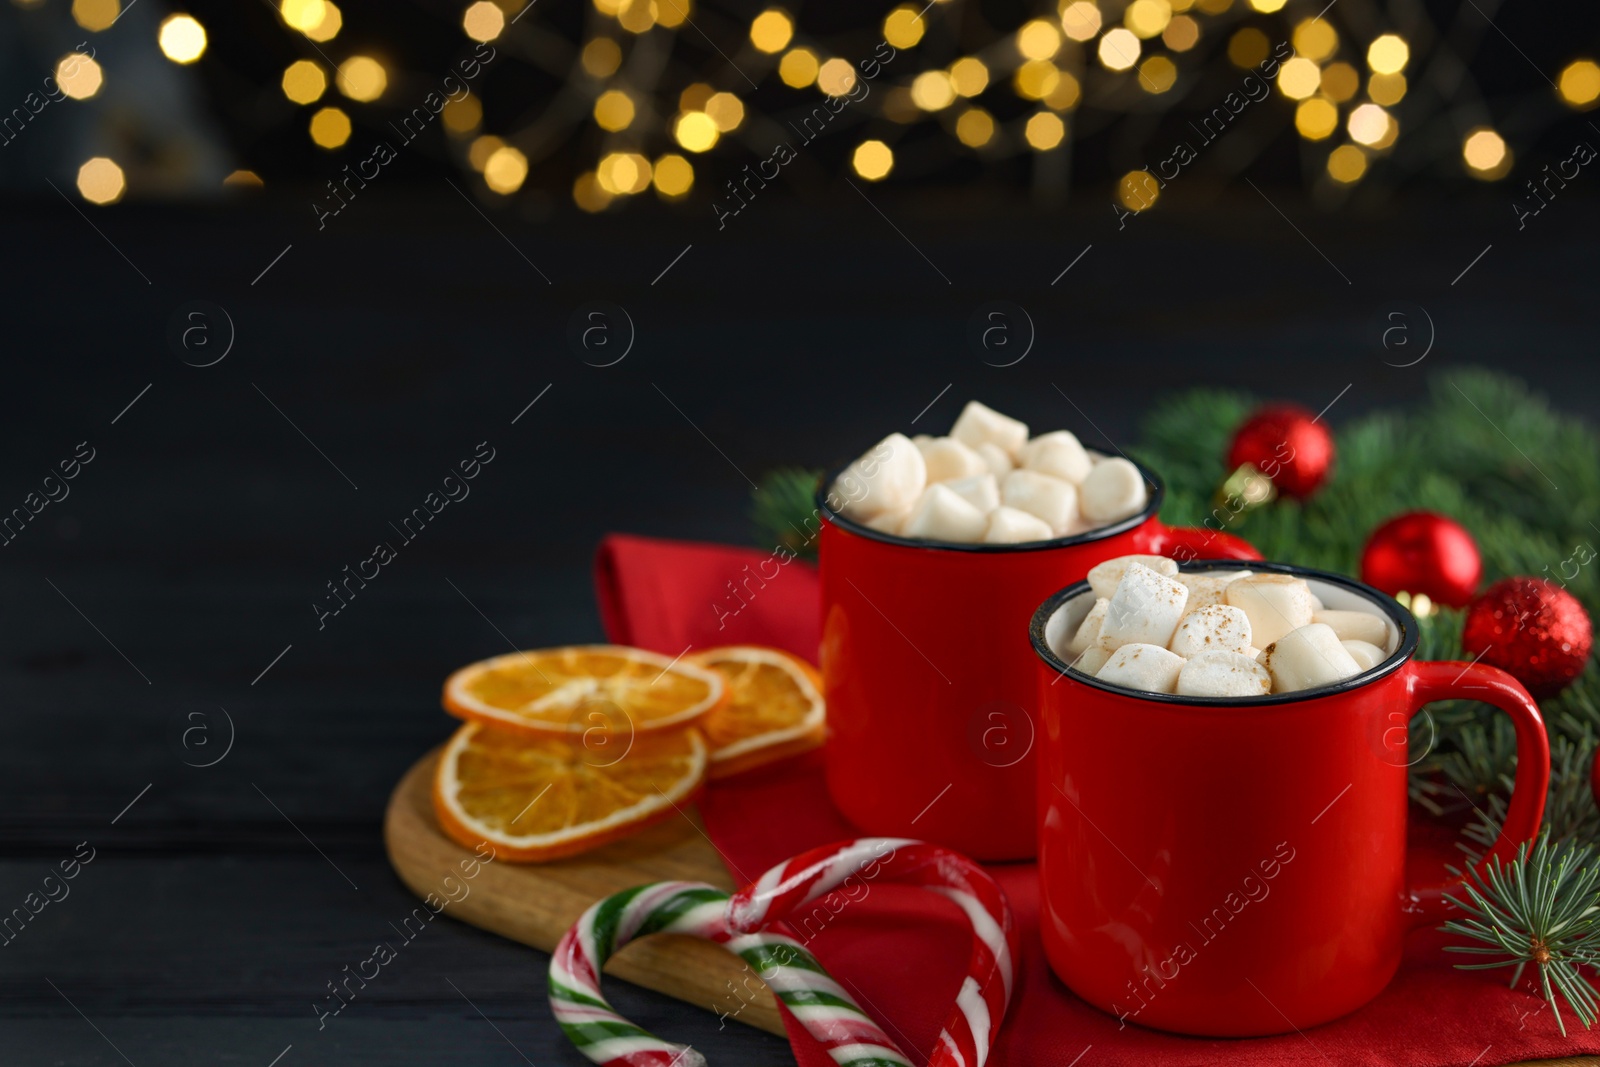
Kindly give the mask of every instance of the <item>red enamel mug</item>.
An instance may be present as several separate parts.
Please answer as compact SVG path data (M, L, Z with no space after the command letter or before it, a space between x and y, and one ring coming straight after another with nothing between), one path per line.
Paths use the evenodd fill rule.
M1245 541L1206 528L1168 528L1156 518L1164 492L1159 478L1141 466L1150 491L1146 507L1136 515L1088 533L1024 545L969 544L907 539L875 531L840 515L829 499L837 471L827 478L817 496L823 620L821 670L830 723L825 757L827 784L834 803L851 822L870 834L913 837L950 847L982 860L1022 860L1035 855L1036 664L1025 634L1029 619L1042 598L1104 561L1124 554L1259 557Z
M1483 664L1414 661L1419 636L1415 618L1391 597L1342 576L1286 565L1254 562L1252 570L1303 576L1327 608L1375 612L1389 620L1391 655L1368 671L1332 686L1247 700L1136 693L1071 670L1051 649L1073 632L1095 599L1083 582L1046 599L1030 625L1041 701L1038 778L1042 940L1053 971L1080 997L1126 1022L1192 1035L1255 1036L1304 1029L1351 1012L1378 994L1399 967L1405 933L1443 918L1447 885L1415 885L1407 881L1407 724L1424 703L1447 699L1482 700L1507 712L1515 727L1518 767L1506 822L1491 855L1510 860L1539 830L1549 776L1549 744L1537 704L1512 676ZM1181 565L1186 572L1237 568L1237 564L1209 561Z

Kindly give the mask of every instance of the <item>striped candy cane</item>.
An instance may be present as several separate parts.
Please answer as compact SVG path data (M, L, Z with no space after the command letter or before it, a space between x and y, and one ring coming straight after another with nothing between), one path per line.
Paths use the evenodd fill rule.
M1012 994L1018 950L1018 930L1003 891L975 862L942 847L905 839L866 838L815 849L769 870L730 900L725 924L734 932L752 931L789 918L800 907L846 888L853 878L859 886L878 881L919 886L950 898L963 911L975 936L967 974L928 1067L983 1067L997 1034Z
M959 854L920 842L894 839L862 839L817 849L775 867L732 898L704 883L662 882L625 891L593 905L557 945L549 970L549 999L557 1021L581 1052L601 1067L705 1067L704 1057L688 1047L663 1041L618 1016L600 994L598 974L610 955L634 938L660 932L687 934L723 944L756 971L808 1032L822 1044L839 1067L911 1067L895 1045L791 934L783 920L795 909L845 887L850 879L918 885L948 897L962 909L975 936L968 973L929 1067L982 1067L1009 1002L1017 947L1017 930L1002 891L985 872Z

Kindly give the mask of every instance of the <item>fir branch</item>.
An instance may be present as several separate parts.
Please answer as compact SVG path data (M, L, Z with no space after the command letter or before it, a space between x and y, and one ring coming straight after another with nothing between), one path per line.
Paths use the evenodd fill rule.
M817 557L817 535L820 519L815 513L814 496L824 473L820 470L781 466L762 475L758 488L752 491L751 518L756 546L768 550L782 547L813 563Z
M1510 984L1515 988L1528 964L1535 965L1542 994L1552 1008L1563 1036L1567 1033L1556 994L1560 994L1587 1029L1600 1017L1600 999L1581 972L1583 965L1595 966L1600 945L1600 863L1593 849L1576 844L1555 844L1543 837L1521 857L1505 864L1493 857L1486 870L1470 869L1462 886L1466 900L1446 896L1464 912L1464 918L1446 922L1442 928L1479 944L1446 946L1446 951L1503 958L1481 963L1457 964L1464 969L1514 968Z

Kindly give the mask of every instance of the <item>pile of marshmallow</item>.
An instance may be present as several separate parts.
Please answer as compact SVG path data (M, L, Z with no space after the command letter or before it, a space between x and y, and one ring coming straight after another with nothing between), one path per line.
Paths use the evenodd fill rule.
M961 412L948 437L890 435L840 474L831 490L842 502L840 513L875 530L904 537L962 543L1016 543L1042 541L1088 531L1139 513L1149 501L1144 477L1128 459L1105 457L1084 449L1072 432L1055 431L1030 438L1027 425L971 400Z
M1304 579L1290 575L1247 571L1180 573L1173 559L1133 554L1101 563L1087 574L1096 601L1069 640L1053 650L1074 669L1113 684L1140 691L1203 697L1252 697L1293 692L1332 684L1374 667L1392 652L1388 620L1373 612L1325 609Z

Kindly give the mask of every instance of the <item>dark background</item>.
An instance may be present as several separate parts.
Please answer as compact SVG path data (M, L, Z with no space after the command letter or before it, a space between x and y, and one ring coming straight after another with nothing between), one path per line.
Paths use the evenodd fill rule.
M0 955L0 1062L76 1065L246 1064L579 1064L543 1004L545 956L447 919L434 924L319 1033L313 1007L416 903L386 866L379 825L389 790L409 765L450 732L437 692L449 670L514 643L529 648L602 638L588 574L596 539L609 530L744 543L752 480L776 464L828 465L894 429L943 430L972 396L1041 428L1130 442L1154 397L1199 384L1243 387L1326 411L1331 424L1419 398L1430 375L1478 363L1520 374L1571 411L1597 415L1594 207L1587 174L1519 232L1514 187L1417 176L1332 207L1271 151L1245 181L1197 180L1119 231L1104 179L1123 166L1110 143L1085 151L1087 175L1046 211L1003 169L859 190L824 155L811 178L760 201L720 231L705 200L583 217L567 204L568 177L533 178L523 200L474 206L478 188L422 152L319 233L307 201L328 158L278 143L240 116L246 94L221 86L195 104L236 160L268 172L266 190L230 199L137 197L108 210L75 202L43 136L26 164L4 158L5 331L0 512L14 507L85 440L96 458L0 555L6 706L0 732L0 913L11 910L84 840L96 858ZM312 603L484 440L497 458L347 609L319 629ZM726 1064L790 1063L784 1042L614 982L619 1011ZM572 322L598 301L631 319L635 342L621 362L574 344ZM249 19L195 5L231 66L203 77L249 83ZM1000 300L1029 352L1012 367L968 341L973 317ZM1582 116L1530 123L1515 180L1568 153ZM1575 40L1524 5L1505 24L1548 68ZM1486 73L1512 80L1509 115L1541 85L1501 41ZM232 720L234 746L211 768L179 736L202 723L221 752ZM199 300L209 348L174 344ZM423 29L429 7L398 5Z

